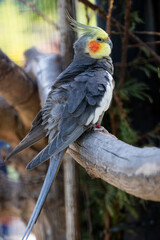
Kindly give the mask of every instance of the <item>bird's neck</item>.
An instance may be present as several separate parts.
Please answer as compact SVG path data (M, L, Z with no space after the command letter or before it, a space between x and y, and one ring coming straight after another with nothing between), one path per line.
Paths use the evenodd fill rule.
M97 59L96 66L98 68L102 68L107 71L112 75L113 75L113 69L114 71L113 66L112 60L110 56L100 59Z

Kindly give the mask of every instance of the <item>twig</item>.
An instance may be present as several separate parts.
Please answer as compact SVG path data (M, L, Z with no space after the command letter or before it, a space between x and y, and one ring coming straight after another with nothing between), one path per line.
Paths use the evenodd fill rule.
M153 50L144 42L138 37L134 34L134 33L130 32L129 33L130 40L131 38L134 42L142 44L148 51L149 52L151 57L154 57L156 63L159 64L160 64L160 56ZM118 29L120 29L120 31L124 31L124 26L122 25L118 22L112 17L112 24Z
M155 35L160 36L160 32L146 31L133 31L132 33L136 34L145 35ZM113 30L112 29L111 34L113 34L117 35L122 34L122 32L118 32Z
M133 33L129 32L129 36L134 42L138 43L142 43L144 47L146 47L151 56L154 57L156 63L159 64L160 64L160 56L156 54L157 53L153 50L138 37ZM100 9L99 8L99 7L94 4L93 4L87 0L78 0L83 3L89 7L94 11L104 18L105 20L107 16L105 12ZM111 20L111 24L117 28L120 32L124 32L124 26L118 22L115 18L112 17Z
M121 35L122 33L123 32L118 32L113 30L112 29L111 34L117 35Z
M59 28L57 24L55 23L50 19L43 13L37 8L36 7L34 3L29 2L25 0L18 0L23 3L27 6L34 12L41 17L42 17L42 19L51 25L58 30Z
M148 132L143 135L138 137L139 141L140 141L150 136L159 132L160 130L160 126L156 126L154 129Z
M90 18L88 12L88 8L89 7L85 6L85 13L87 21L87 24L89 24Z
M109 3L109 8L107 17L106 30L106 31L110 37L111 31L111 19L113 7L113 4L114 0L110 0Z
M128 45L128 48L137 48L143 46L143 44L141 43L137 43L139 44ZM160 44L160 41L151 41L149 42L145 42L145 44L150 45L156 44Z
M156 35L160 36L160 32L146 31L133 31L133 33L140 34L154 35Z
M142 65L146 64L150 62L154 62L154 58L150 58L148 59L142 60L142 59L136 62L135 63L134 61L134 66L137 65ZM121 67L121 63L119 62L115 62L114 65L114 67ZM130 63L126 63L126 66L132 66L133 64L132 62L128 62Z
M127 53L127 49L129 34L130 17L131 4L131 0L126 0L126 4L125 19L125 24L124 35L122 45L122 58L121 62L122 64L121 68L120 81L120 87L122 87L124 83L125 79L126 71Z
M93 4L87 0L79 0L79 2L81 2L85 5L89 7L94 11L96 12L104 18L106 19L107 17L106 13L99 8L99 7L94 4Z

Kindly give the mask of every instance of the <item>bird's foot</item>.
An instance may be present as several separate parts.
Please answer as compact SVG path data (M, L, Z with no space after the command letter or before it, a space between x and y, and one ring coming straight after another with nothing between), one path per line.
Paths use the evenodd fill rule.
M96 124L93 129L95 131L101 132L106 134L110 134L104 127L99 125L100 124Z
M96 124L93 129L95 131L101 132L105 134L108 134L113 137L117 139L117 137L107 131L104 127L99 125L100 124Z

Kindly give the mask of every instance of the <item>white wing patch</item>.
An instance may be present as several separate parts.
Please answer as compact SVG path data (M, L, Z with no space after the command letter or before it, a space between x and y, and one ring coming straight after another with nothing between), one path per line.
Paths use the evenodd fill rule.
M96 107L95 114L93 121L93 125L94 124L98 121L99 118L102 114L104 112L109 108L111 102L113 91L113 87L109 85L107 85L107 90L102 99L100 103L100 105L97 109Z
M107 73L109 82L111 83L113 79L112 75L107 71L105 72Z
M85 125L88 126L92 121L92 125L93 124L97 123L99 118L102 114L104 112L109 108L112 98L114 86L114 82L112 77L107 71L109 82L110 83L108 83L106 91L99 105L100 106L96 108L94 113L90 115Z
M92 113L87 120L88 121L84 124L87 126L92 122L95 114L93 113Z

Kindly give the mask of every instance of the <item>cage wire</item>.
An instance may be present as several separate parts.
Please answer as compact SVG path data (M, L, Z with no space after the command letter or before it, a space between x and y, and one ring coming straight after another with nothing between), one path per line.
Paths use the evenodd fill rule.
M34 1L22 0L0 0L0 48L14 61L18 64L22 65L24 61L24 57L23 55L24 51L34 46L38 48L41 51L46 53L59 52L58 45L58 31L54 26L57 22L57 1L50 1L40 0Z

